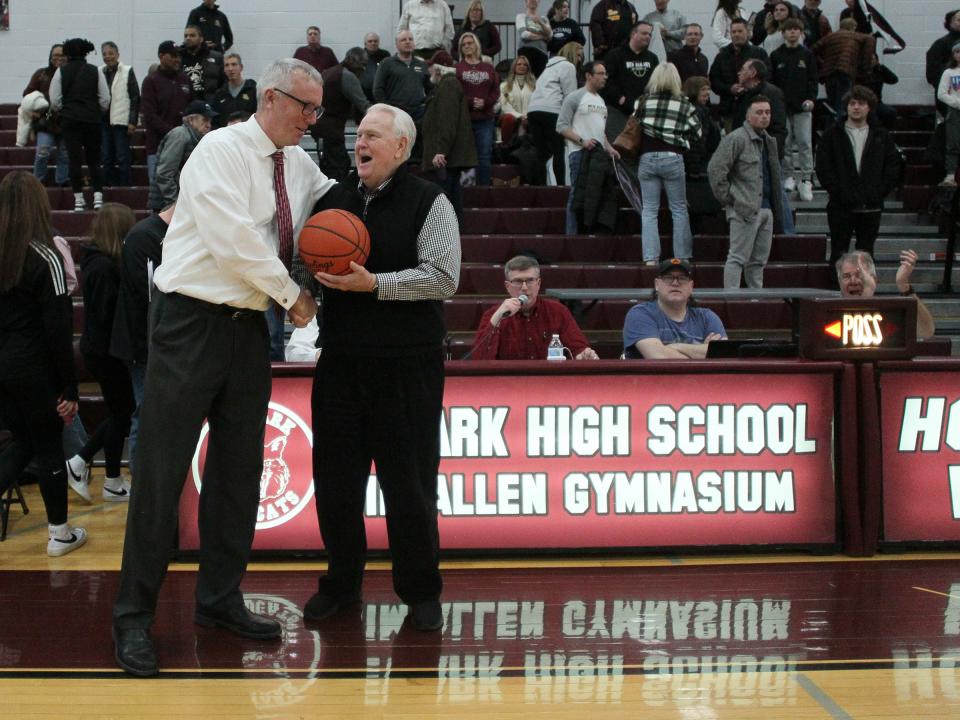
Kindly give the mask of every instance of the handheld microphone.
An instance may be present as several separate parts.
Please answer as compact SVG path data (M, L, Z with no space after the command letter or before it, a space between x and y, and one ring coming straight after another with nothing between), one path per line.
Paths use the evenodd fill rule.
M521 303L521 307L529 302L529 298L526 294L522 294L517 297L517 300ZM504 312L503 317L508 317L516 313L512 312L514 311Z

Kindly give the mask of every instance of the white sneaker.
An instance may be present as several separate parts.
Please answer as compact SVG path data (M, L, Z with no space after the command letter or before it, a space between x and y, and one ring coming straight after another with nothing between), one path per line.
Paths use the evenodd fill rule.
M74 212L81 212L86 210L86 205L84 197L82 192L74 193L75 203Z
M804 180L799 185L799 197L802 202L810 202L814 200L812 182L808 180Z
M103 203L103 197L102 192L94 192L93 199L93 209L98 210L102 207Z
M121 479L107 479L104 484L102 492L102 500L109 502L128 502L130 498L131 486L129 480Z
M948 173L945 177L939 184L940 187L956 187L957 185L954 175L952 173Z
M57 557L67 554L79 548L84 545L87 539L87 533L85 529L81 528L75 528L65 525L65 532L55 533L52 528L48 542L47 551L48 556Z
M796 179L792 176L788 176L785 180L783 184L783 188L786 193L793 193L796 189Z
M68 485L82 498L88 503L92 503L92 498L89 487L89 467L85 461L79 456L75 456L66 461L66 468Z

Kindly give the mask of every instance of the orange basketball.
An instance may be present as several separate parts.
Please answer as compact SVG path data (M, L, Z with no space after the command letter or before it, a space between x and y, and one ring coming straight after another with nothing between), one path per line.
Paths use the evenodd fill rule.
M351 261L364 265L368 257L370 249L370 236L363 222L356 216L348 211L337 209L328 209L317 213L308 219L299 236L299 253L305 264L313 273L320 272L337 275L349 274Z

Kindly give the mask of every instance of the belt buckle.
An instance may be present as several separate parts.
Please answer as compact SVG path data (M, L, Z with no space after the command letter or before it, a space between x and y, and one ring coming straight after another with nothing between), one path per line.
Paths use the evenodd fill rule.
M233 320L240 320L244 318L245 316L245 312L241 310L236 310L238 311L233 312L231 316L232 321Z

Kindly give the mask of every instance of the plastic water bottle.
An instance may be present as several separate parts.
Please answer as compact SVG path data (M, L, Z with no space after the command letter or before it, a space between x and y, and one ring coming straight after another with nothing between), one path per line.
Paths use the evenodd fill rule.
M552 338L548 345L547 354L547 361L562 361L566 360L564 352L565 349L558 334L553 334Z

